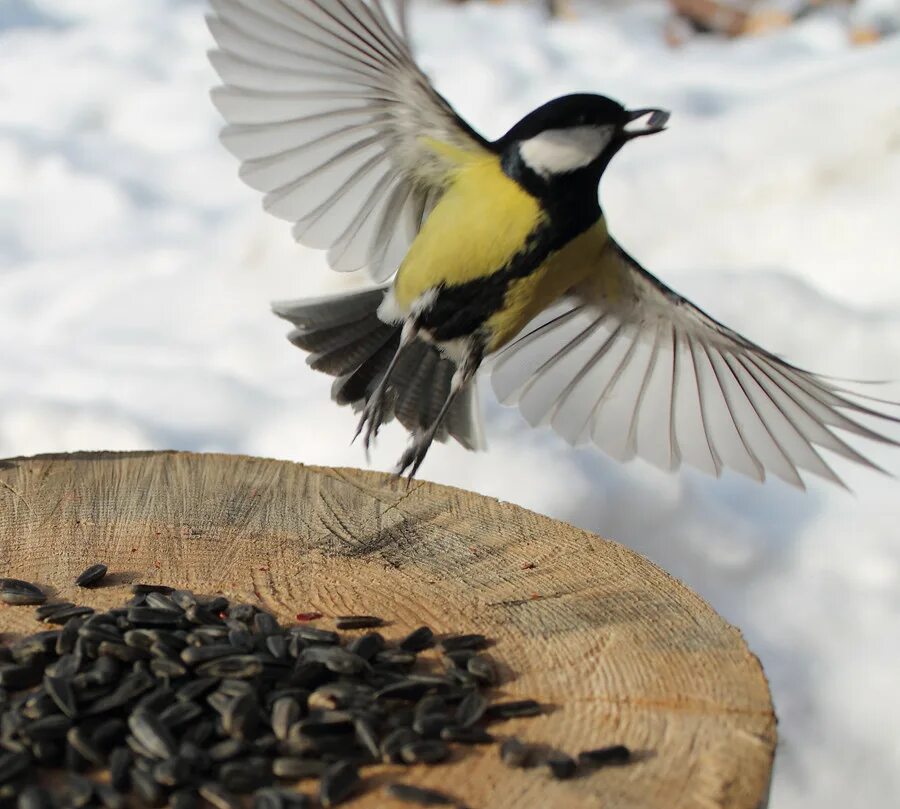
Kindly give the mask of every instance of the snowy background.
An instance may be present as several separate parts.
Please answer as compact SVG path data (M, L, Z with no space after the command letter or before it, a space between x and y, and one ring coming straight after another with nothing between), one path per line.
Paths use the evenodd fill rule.
M361 449L347 446L356 419L328 402L329 379L310 372L267 309L269 300L300 297L351 282L323 271L323 257L293 245L286 225L263 216L256 195L236 180L236 164L215 141L219 121L206 96L214 80L203 55L210 45L200 0L0 0L0 457L64 450L170 448L248 453L325 464L363 465ZM483 133L495 137L536 104L570 91L601 91L634 106L660 105L673 111L670 131L627 148L607 174L601 194L614 234L648 267L721 319L796 362L832 375L873 379L900 378L900 36L863 48L851 48L840 12L823 12L765 38L730 41L701 37L674 51L663 44L663 2L581 3L579 22L547 24L532 4L446 6L422 0L413 20L419 55L441 89ZM473 457L454 447L433 449L421 476L508 499L626 543L685 581L742 630L767 669L780 719L781 738L772 797L773 809L839 809L896 805L900 794L900 482L837 462L855 494L812 482L806 494L774 481L761 487L730 474L718 482L689 471L670 477L640 462L621 467L591 450L574 451L494 403L484 385L491 453ZM383 438L372 465L389 470L405 443L396 427ZM900 473L900 452L866 446L878 463ZM855 12L900 16L896 1L881 0ZM900 400L900 387L887 385L872 392Z

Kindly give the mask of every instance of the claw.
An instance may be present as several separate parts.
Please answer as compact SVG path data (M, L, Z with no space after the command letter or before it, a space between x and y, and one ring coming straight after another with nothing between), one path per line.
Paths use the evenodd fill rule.
M352 440L351 445L362 434L365 453L368 463L370 446L374 446L379 431L384 419L384 394L371 397L366 403Z
M404 452L395 470L395 474L398 478L403 477L407 470L409 470L407 477L407 486L409 486L425 458L433 440L433 434L429 431L428 433L417 435Z

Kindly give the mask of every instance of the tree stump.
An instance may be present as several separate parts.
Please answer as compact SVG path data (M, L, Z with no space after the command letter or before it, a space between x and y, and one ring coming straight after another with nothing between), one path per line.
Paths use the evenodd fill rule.
M500 763L497 746L470 749L451 763L435 767L376 767L374 780L384 782L389 775L421 785L450 790L472 808L739 809L758 809L765 805L776 738L774 714L762 668L737 631L687 588L642 558L618 544L508 504L460 490L421 482L407 483L379 473L313 467L256 458L164 452L150 453L56 455L0 461L0 575L35 581L53 597L106 609L125 601L133 582L157 582L257 603L291 624L299 612L321 612L320 626L332 627L329 616L355 613L378 614L390 622L384 634L395 638L424 623L438 632L483 632L497 642L490 652L504 676L500 692L505 699L533 698L553 708L540 717L498 724L497 733L551 745L569 752L621 743L639 752L636 764L610 767L567 781L554 781L542 770L511 770ZM31 608L0 606L1 636L38 630ZM104 587L77 589L72 581L86 567L101 560L111 568ZM380 790L372 790L351 804L355 807L389 807Z

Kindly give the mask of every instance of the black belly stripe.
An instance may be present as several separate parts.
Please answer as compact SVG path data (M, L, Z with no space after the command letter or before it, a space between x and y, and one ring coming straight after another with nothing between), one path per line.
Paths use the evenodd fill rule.
M494 313L502 309L511 283L536 271L550 256L597 222L602 216L595 185L588 189L580 188L566 189L571 192L541 203L547 217L530 235L524 247L502 267L492 274L460 284L443 284L439 287L433 304L420 314L418 320L419 327L428 331L436 341L448 341L474 335Z

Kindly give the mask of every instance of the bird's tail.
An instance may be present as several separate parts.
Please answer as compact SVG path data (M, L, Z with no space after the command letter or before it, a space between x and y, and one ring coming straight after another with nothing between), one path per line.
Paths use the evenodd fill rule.
M383 376L400 343L401 325L384 323L378 316L378 309L388 288L347 292L319 298L273 303L274 313L291 322L295 327L287 337L293 344L309 353L307 365L335 377L331 398L340 405L350 404L356 410L360 410ZM449 392L455 364L431 344L416 339L404 348L391 374L388 391L386 421L394 416L410 431L426 430L437 416ZM451 436L467 449L483 449L484 443L481 415L475 382L457 396L436 436L436 440L444 441Z

